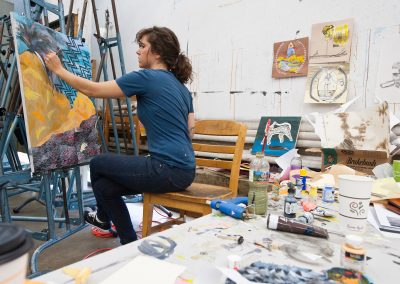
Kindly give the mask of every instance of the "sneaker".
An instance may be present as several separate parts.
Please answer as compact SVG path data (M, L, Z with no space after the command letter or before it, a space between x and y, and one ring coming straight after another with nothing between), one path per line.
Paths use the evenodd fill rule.
M86 211L84 213L84 220L88 223L101 229L105 230L109 230L111 227L110 222L102 222L97 216L97 212L95 211L92 212Z
M119 235L118 234L114 225L113 224L109 230L103 230L97 227L94 227L94 225L91 229L92 234L97 237L104 238L115 238Z

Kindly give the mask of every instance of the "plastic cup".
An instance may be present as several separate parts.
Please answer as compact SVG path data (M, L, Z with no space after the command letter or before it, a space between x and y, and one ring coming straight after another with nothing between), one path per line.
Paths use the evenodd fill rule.
M23 227L11 224L0 224L0 283L9 284L20 284L24 283L27 270L28 256L29 251L33 246L33 242L31 236L25 231Z
M367 219L369 207L373 179L365 176L349 175L339 175L339 212L340 218L339 218L342 228L347 231L355 233L362 233L365 231L367 224Z
M400 182L400 160L394 160L393 163L393 176L396 182Z

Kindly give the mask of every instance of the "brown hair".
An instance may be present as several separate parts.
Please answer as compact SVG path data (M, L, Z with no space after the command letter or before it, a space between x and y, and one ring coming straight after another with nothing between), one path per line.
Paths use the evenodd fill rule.
M147 35L147 39L151 46L151 51L159 55L164 63L166 64L168 69L172 72L179 81L184 84L192 80L192 67L188 57L181 52L179 42L174 32L169 29L165 27L160 27L154 26L154 27L143 29L139 31L136 35L136 42L139 43L143 36Z

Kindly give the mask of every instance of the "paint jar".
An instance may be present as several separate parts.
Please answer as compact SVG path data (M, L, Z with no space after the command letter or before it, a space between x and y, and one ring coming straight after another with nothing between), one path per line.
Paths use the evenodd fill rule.
M297 199L301 199L303 197L302 194L303 182L301 178L296 178L295 191L295 195L293 196Z
M267 210L268 197L267 186L267 182L250 182L250 188L248 194L248 205L247 210L248 210L250 214L265 215Z
M345 242L342 246L341 251L341 265L345 268L354 270L362 272L363 271L366 257L365 256L365 250L363 247L363 238L357 235L352 235L350 234L346 236Z
M295 191L292 183L289 183L288 193L288 197L287 195L284 202L284 216L288 218L294 218L296 217L297 205L297 201L294 197L294 193Z
M326 184L324 187L322 196L322 200L323 202L332 203L335 201L334 196L334 190L332 185Z
M297 221L305 224L311 224L314 220L313 214L309 212L304 212L304 214L297 218Z

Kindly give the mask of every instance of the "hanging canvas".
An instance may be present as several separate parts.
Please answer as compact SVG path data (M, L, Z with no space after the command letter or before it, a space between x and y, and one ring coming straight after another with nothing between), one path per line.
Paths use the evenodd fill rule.
M303 76L307 76L308 62L308 37L297 39L294 40L274 43L274 59L272 73L272 78L282 78Z
M292 149L295 148L300 126L301 117L277 117L261 117L261 118L257 132L252 149L252 155L262 151L263 144L265 140L266 145L264 151L265 155L274 156L280 156ZM271 120L270 125L268 133L266 133L266 129L267 123L270 118Z
M30 20L15 13L11 13L13 34L17 52L18 71L21 87L22 100L28 141L31 170L37 172L68 167L80 164L86 161L91 157L99 153L98 136L96 128L96 112L93 102L88 97L72 88L45 67L43 59L48 52L57 52L66 69L81 77L91 79L91 67L89 50L80 41L73 39Z
M340 21L336 21L314 24L312 27L312 32L310 42L309 62L313 63L350 62L351 41L354 30L353 18Z
M397 53L400 45L400 35L398 26L392 26L394 27L382 28L379 36L379 40L376 44L379 48L379 56L378 69L376 83L375 95L379 98L390 103L400 103L400 55Z
M348 88L348 83L349 63L333 63L329 64L309 64L304 103L345 103L347 98Z

